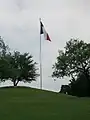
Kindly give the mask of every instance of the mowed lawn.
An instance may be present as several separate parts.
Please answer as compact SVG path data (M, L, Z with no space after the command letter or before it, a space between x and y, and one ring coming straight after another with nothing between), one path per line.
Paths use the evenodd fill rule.
M0 89L0 120L90 120L90 98L78 98L70 96L57 93L45 91L35 89L27 88L2 88L4 89Z

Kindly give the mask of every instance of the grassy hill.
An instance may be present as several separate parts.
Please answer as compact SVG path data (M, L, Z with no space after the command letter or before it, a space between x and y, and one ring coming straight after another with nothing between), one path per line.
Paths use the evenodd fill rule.
M45 91L35 89L27 88L1 88L0 91L0 120L90 120L90 99L88 98L80 98L72 97L70 96L57 93Z

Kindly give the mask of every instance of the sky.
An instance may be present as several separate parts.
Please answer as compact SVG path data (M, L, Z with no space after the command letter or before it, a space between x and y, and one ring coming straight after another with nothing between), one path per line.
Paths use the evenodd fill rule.
M67 84L69 80L69 78L60 79L56 79L56 81L51 77L52 71L52 66L55 62L58 55L58 50L60 50L64 48L66 42L72 38L77 38L86 42L90 42L90 0L0 0L0 35L4 40L6 44L8 44L12 51L13 50L17 50L21 52L21 53L28 52L33 55L33 59L38 63L38 68L39 66L39 55L40 45L39 47L40 41L40 33L39 35L40 27L39 18L41 18L46 30L51 38L52 42L46 41L42 35L42 62L43 82L43 89L44 89L57 92L60 90L60 86L63 84ZM40 79L38 78L36 82L32 82L31 84L25 84L21 83L18 85L24 85L36 88L40 88ZM12 85L11 82L5 82L7 83L2 83L1 86L6 85Z

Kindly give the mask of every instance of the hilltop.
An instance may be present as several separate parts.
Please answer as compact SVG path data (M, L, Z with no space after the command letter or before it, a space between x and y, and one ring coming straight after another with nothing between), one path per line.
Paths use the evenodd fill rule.
M4 87L0 89L0 119L3 120L86 120L90 120L90 99L88 98L79 98L66 95L58 93L48 91L44 90L35 89L31 88L20 87L14 88L4 88Z

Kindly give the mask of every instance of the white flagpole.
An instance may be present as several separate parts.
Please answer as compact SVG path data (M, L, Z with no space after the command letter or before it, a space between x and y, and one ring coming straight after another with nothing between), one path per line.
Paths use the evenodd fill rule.
M40 35L40 89L42 89L42 54L41 49L42 51L41 44L41 33ZM41 22L41 18L39 19L40 21ZM40 25L40 30L41 28L41 24Z

